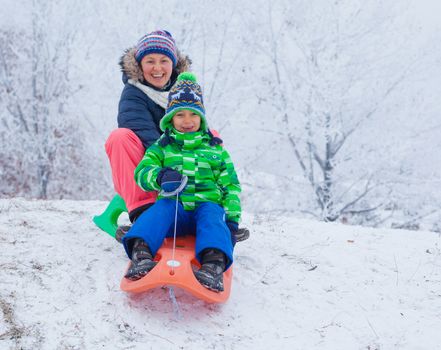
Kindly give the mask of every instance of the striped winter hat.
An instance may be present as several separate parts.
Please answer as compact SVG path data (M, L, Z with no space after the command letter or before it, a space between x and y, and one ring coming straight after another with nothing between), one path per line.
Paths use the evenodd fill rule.
M149 54L155 53L162 54L167 56L171 59L173 63L173 67L175 67L177 63L177 51L175 41L172 36L168 31L162 30L158 30L150 33L142 37L139 41L136 47L135 57L138 63L140 63L143 57Z
M176 84L172 88L169 93L167 109L164 116L160 122L160 127L163 132L171 125L171 121L174 115L181 110L190 110L199 115L201 119L201 130L206 131L208 130L208 128L205 116L205 109L203 103L203 99L201 87L197 82L196 76L192 73L188 72L183 72L178 76Z

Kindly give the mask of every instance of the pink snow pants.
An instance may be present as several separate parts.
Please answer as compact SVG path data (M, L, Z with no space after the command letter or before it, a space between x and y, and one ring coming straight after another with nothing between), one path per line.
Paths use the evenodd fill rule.
M132 130L124 128L118 128L113 131L108 138L105 144L105 149L111 165L112 175L115 191L124 199L126 206L129 212L143 205L156 202L157 192L145 192L137 185L134 179L134 170L143 157L145 152L145 148L140 140Z

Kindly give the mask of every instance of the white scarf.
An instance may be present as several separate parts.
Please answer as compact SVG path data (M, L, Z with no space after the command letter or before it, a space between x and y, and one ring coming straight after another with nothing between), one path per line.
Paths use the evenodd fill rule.
M138 81L132 80L134 79L129 79L128 82L129 83L142 91L151 99L157 104L163 108L166 109L168 102L168 96L169 92L167 91L158 91L154 89L142 84Z

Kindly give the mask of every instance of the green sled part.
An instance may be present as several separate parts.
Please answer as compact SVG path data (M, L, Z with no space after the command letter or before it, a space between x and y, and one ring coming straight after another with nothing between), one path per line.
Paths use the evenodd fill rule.
M107 233L114 238L115 238L117 227L118 229L118 217L124 212L128 212L124 201L120 195L116 194L110 202L102 214L93 217L93 221L99 228Z

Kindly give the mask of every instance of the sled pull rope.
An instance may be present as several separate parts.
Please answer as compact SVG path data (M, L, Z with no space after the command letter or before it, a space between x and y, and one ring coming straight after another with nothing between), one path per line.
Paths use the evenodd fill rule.
M172 268L169 274L174 275L174 270L175 266L179 266L180 264L179 262L175 261L175 256L177 228L177 216L178 212L179 194L182 190L183 191L186 186L188 181L188 177L184 175L180 184L179 187L174 190L175 191L166 192L163 190L160 191L159 195L163 197L171 197L175 195L176 195L175 218L174 228L172 256L172 260L167 263L168 265L172 267Z
M170 286L169 289L169 296L171 300L173 308L173 312L176 320L181 320L182 318L182 316L179 305L176 299L176 297L174 291L174 287Z
M173 245L172 255L172 259L173 263L172 266L171 274L174 275L174 270L175 266L174 261L175 263L175 255L176 245L177 219L178 208L179 198L179 193L177 193L176 196L175 216L174 225Z
M179 193L177 193L176 196L175 220L174 227L173 243L172 256L172 262L173 262L172 266L171 275L174 275L175 261L176 238L177 226L177 218L179 198ZM182 319L182 317L179 306L178 302L177 302L173 287L169 285L169 296L173 306L173 311L176 319L178 320Z

